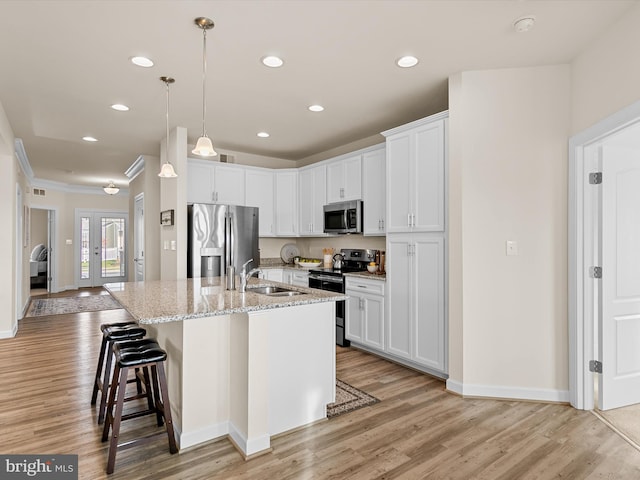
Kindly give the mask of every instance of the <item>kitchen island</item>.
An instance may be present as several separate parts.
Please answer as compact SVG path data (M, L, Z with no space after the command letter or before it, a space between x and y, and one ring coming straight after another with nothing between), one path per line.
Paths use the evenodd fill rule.
M269 451L271 436L326 418L326 405L335 401L335 301L347 298L340 294L250 278L246 293L225 290L223 276L182 280L115 283L104 285L110 294L154 337L167 352L167 373L172 411L180 448L183 449L227 435L246 458ZM292 296L269 296L252 291L252 287L269 284L278 285L300 293Z

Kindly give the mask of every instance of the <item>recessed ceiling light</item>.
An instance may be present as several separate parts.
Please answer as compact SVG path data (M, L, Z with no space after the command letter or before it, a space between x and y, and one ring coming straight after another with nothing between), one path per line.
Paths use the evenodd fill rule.
M95 138L91 136L86 136L82 137L83 140L89 142L95 142L99 141Z
M128 111L129 109L129 107L125 105L121 104L114 104L110 106L112 107L111 108L118 111Z
M262 63L266 66L274 68L281 67L284 63L282 59L276 56L266 56L262 58Z
M130 61L136 65L142 67L148 68L153 66L154 62L150 59L145 57L139 56L133 56L135 57L131 57Z
M527 32L532 29L535 23L535 17L531 15L529 15L516 19L513 24L514 30L519 33Z
M257 133L257 136L261 138L267 138L271 135L269 133L265 132L261 132Z
M397 67L398 66L402 68L407 68L412 67L418 64L418 60L416 57L412 56L403 56L396 60Z
M320 112L324 110L324 107L320 105L312 105L308 107L309 110L313 112Z

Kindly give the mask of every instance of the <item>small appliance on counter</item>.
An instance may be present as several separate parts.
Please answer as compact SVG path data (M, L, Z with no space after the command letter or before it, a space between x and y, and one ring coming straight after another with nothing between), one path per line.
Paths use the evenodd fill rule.
M345 286L344 273L359 272L367 271L367 266L370 262L375 261L378 250L349 249L343 249L334 255L334 260L333 267L323 268L314 268L309 271L309 287L329 291L340 293L345 293ZM347 348L351 342L345 338L345 301L336 301L336 344ZM337 264L340 268L335 268Z

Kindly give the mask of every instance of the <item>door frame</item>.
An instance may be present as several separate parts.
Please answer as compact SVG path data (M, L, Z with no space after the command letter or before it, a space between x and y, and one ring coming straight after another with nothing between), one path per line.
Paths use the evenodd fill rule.
M633 124L640 123L640 100L609 116L569 139L568 212L569 221L568 240L568 288L569 300L568 305L569 327L569 392L571 405L578 409L591 410L595 407L593 373L589 371L589 360L595 360L595 332L597 309L597 293L593 279L589 277L588 271L597 257L598 209L599 189L589 188L588 174L594 170L598 156L593 154L597 143Z
M146 258L144 257L145 245L144 204L144 191L134 197L134 203L133 242L133 251L130 255L133 259L133 281L143 281L146 275ZM142 277L141 279L138 278L137 267L137 261L136 259L138 251L138 244L142 241L143 260ZM139 215L137 206L139 201L141 203L143 215Z

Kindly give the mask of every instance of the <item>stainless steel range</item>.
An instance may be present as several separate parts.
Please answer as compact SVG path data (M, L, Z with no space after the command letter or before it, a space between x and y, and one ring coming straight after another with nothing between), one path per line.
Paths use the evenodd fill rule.
M343 258L340 268L321 268L311 269L309 273L309 287L324 290L341 293L345 293L345 286L344 273L366 271L368 263L374 261L378 250L350 249L342 249L340 252ZM350 345L350 341L345 339L345 301L338 301L336 304L336 344L345 347Z

